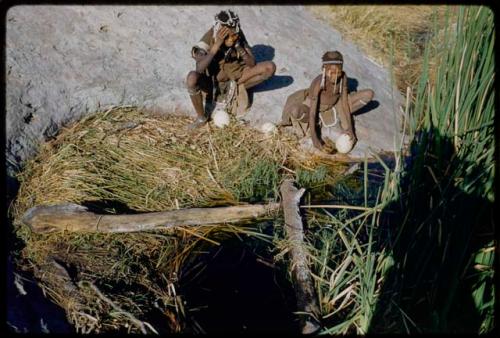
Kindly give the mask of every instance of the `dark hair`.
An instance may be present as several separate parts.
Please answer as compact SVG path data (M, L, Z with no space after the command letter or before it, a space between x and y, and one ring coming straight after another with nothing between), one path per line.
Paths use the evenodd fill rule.
M215 15L216 20L220 21L221 24L225 26L234 27L239 23L239 18L237 14L230 10L222 10L222 11Z
M323 62L328 61L342 61L343 63L343 57L341 53L337 51L328 51L323 54L322 59Z

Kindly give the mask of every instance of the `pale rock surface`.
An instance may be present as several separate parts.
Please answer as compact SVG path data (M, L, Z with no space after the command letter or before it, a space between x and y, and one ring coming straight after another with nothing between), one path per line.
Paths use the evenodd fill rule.
M86 114L113 105L136 105L160 112L195 115L185 87L185 75L194 68L194 61L190 56L191 47L210 28L214 16L222 7L216 5L196 6L26 6L10 7L6 19L6 156L10 175L15 167L34 154L38 143L54 135L60 127L77 120ZM287 96L295 90L307 87L312 79L320 73L320 57L327 50L340 50L345 56L345 71L351 79L351 87L374 89L378 107L355 117L356 130L359 141L351 153L351 157L364 157L364 151L370 147L376 151L393 149L394 139L399 133L401 121L400 96L391 84L389 72L369 59L354 44L343 40L341 35L326 23L318 19L302 6L232 6L241 19L243 29L259 60L273 60L277 66L276 76L255 88L253 95L253 104L246 118L255 128L266 122L278 123ZM324 136L336 139L340 129L323 130Z

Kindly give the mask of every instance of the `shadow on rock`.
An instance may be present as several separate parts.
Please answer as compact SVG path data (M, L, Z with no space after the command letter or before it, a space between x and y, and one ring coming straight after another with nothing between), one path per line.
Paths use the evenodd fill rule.
M272 61L274 59L275 53L275 48L268 45L259 44L255 45L251 48L256 60L256 62Z
M288 86L293 83L293 79L291 76L281 75L275 75L270 78L264 82L252 88L250 92L259 92L273 90L281 88ZM275 52L275 48L269 45L257 44L252 47L252 52L254 55L257 63L261 62L270 61L274 60Z
M348 88L349 92L357 91L359 89L357 89L359 84L358 80L354 78L347 77L348 81Z
M43 292L34 280L28 275L17 270L9 255L7 262L7 314L6 323L8 327L8 331L12 333L46 333L61 334L74 333L74 329L67 321L66 315L63 309L45 297Z
M372 100L369 102L364 106L360 109L352 113L355 116L361 115L367 113L376 108L380 105L379 101L375 100Z
M293 79L291 76L285 75L275 75L270 78L264 82L258 85L251 89L253 92L257 92L268 91L286 87L293 83Z

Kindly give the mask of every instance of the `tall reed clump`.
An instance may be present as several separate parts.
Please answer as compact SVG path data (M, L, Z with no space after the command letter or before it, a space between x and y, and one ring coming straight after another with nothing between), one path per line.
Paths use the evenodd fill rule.
M494 115L494 49L495 33L492 11L486 7L471 6L459 8L456 25L444 30L443 45L428 45L424 57L423 69L408 117L411 142L410 157L406 159L399 184L403 193L399 201L392 206L399 211L389 222L397 231L393 239L392 249L395 267L391 274L391 283L386 285L387 302L380 318L389 318L390 308L401 315L401 323L408 332L459 332L486 333L493 329L495 291L493 280L494 272L493 267L496 244L493 235L494 172L495 168ZM430 54L439 55L434 75L430 72L429 59ZM388 323L381 320L379 330Z
M379 167L384 171L383 181L376 182L368 178L369 175L367 161L365 166L362 189L348 182L353 176L346 176L344 181L338 181L334 187L330 189L329 202L325 204L316 201L304 202L301 208L305 209L305 245L320 307L320 320L323 325L320 334L368 334L387 272L393 264L393 258L386 248L385 231L380 220L386 206L398 198L399 194L397 185L391 184L395 171L390 169L380 157ZM297 172L297 181L299 186L314 189L314 181L323 174L319 166L315 173ZM277 260L281 259L288 250L287 241L277 240L277 247L280 251L276 256ZM348 205L352 200L364 200L364 204L360 206ZM278 224L278 232L283 229Z
M493 284L496 243L493 236L494 168L494 45L493 13L486 7L459 7L456 26L445 23L443 31L437 23L434 28L444 45L428 43L423 58L422 71L414 97L409 87L407 94L406 117L410 147L395 152L395 162L392 168L379 160L385 171L383 187L377 190L367 178L370 173L365 165L363 206L350 206L345 203L318 206L307 213L307 243L324 326L321 334L334 334L455 332L488 333L494 328L495 289ZM444 16L445 20L453 20L449 13ZM368 192L375 190L376 199Z

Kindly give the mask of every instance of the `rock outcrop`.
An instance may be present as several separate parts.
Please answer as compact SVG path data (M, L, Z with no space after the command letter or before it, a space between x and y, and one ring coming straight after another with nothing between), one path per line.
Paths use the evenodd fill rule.
M220 6L44 6L14 6L7 11L6 32L6 154L9 172L36 151L38 143L54 135L60 127L77 120L86 114L111 105L135 105L166 113L181 113L194 115L185 86L185 75L195 66L190 54L191 47L209 29ZM376 151L393 149L394 135L399 134L401 97L392 86L388 71L373 62L327 24L317 19L302 6L233 6L241 18L242 26L258 60L273 60L278 67L275 76L257 87L253 93L254 103L247 117L253 125L279 121L287 95L298 89L307 87L312 79L320 73L320 57L327 50L340 50L345 56L345 69L350 79L350 89L372 88L375 92L375 102L368 111L354 118L359 141L350 156L364 156L364 151L369 145ZM335 138L337 130L324 133Z

